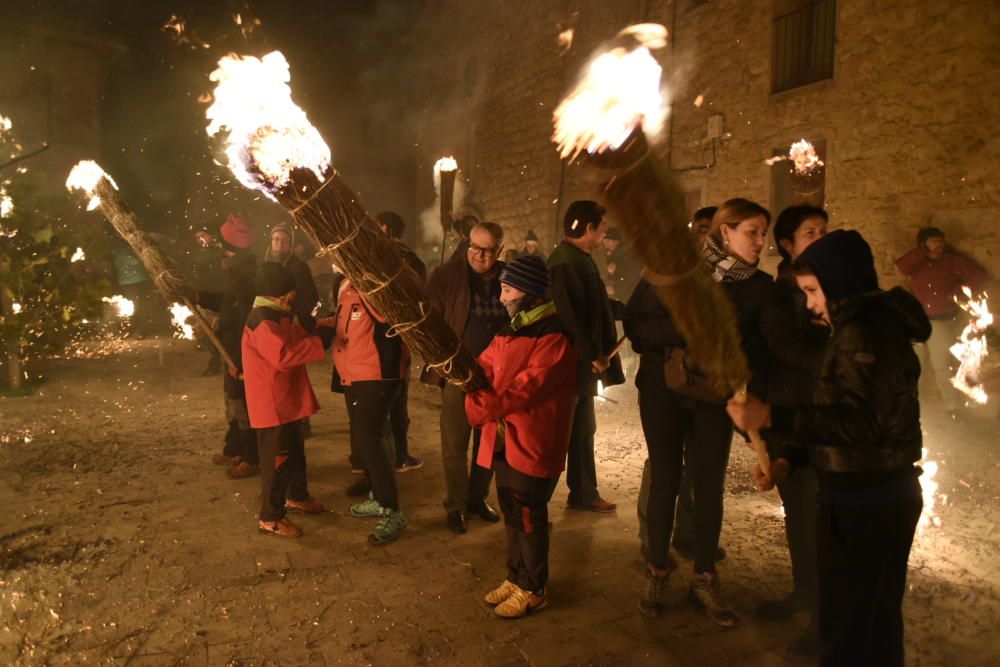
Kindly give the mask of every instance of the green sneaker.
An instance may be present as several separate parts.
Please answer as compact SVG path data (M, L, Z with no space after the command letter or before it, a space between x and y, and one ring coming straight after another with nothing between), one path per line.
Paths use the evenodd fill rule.
M402 510L387 510L388 514L379 520L375 528L368 538L369 543L378 546L386 545L396 540L408 524Z
M387 510L384 508L374 499L373 494L369 493L368 499L360 503L350 506L349 513L351 516L363 518L378 517L387 515Z

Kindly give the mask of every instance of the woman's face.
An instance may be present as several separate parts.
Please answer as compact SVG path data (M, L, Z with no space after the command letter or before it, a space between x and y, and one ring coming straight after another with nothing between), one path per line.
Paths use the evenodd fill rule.
M756 263L765 244L768 223L764 216L760 215L741 221L734 229L724 224L721 228L722 238L726 252L737 257L750 264Z
M793 235L793 239L790 246L785 246L791 256L793 261L798 258L805 249L815 241L822 237L826 233L827 221L819 216L812 216L803 221Z

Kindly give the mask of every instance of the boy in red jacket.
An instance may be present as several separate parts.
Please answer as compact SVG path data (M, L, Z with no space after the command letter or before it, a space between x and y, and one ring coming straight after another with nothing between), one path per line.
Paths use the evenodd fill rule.
M466 395L466 412L472 426L483 429L477 464L495 470L498 499L505 518L508 552L506 581L485 596L485 601L496 606L495 613L502 618L520 618L547 605L549 531L547 505L557 480L565 466L575 401L577 351L565 332L549 294L549 276L544 262L536 256L523 256L506 265L500 275L501 301L512 318L510 324L500 331L478 360L493 387Z
M250 424L256 431L261 470L261 487L262 501L258 530L286 537L299 537L303 531L285 518L286 507L311 514L323 512L323 505L310 496L307 487L302 420L316 412L319 407L308 378L306 364L324 359L324 344L320 336L309 333L290 313L295 296L295 278L280 264L266 263L257 267L254 283L256 297L244 329L242 339L243 370ZM316 326L331 326L330 320L320 320Z

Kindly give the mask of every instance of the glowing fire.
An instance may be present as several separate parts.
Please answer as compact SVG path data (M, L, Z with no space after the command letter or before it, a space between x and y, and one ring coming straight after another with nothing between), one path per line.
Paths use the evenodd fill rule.
M12 302L11 305L11 309L13 314L17 314L21 312L22 308L21 304L16 302Z
M598 54L590 63L574 89L558 106L553 115L555 127L553 138L563 158L576 156L582 151L596 153L620 147L636 128L641 126L646 135L657 135L662 128L667 112L666 99L661 83L662 69L650 51L665 47L667 32L663 26L656 24L641 24L628 27L619 34L612 47Z
M440 158L435 164L434 167L434 173L456 171L458 167L457 162L454 157L450 156Z
M2 186L0 186L0 219L10 217L13 213L14 207L13 200Z
M194 330L192 325L187 322L193 317L193 313L186 305L175 303L170 306L171 320L173 325L177 330L175 335L179 338L190 340L194 340Z
M261 58L231 54L222 58L210 78L216 85L213 104L205 112L210 122L206 130L211 137L228 131L225 141L229 167L238 180L249 188L259 190L269 197L288 183L291 171L297 168L311 169L322 180L330 166L331 158L330 150L316 129L310 124L304 111L293 102L291 97L289 65L282 53L275 50Z
M960 334L959 339L950 349L951 354L959 361L959 366L951 382L956 388L978 403L985 404L988 399L987 393L979 382L981 365L988 355L986 332L993 324L993 316L989 309L988 298L984 293L980 298L973 298L971 290L967 287L962 287L967 300L959 305L969 314L969 322Z
M793 169L796 174L803 175L807 175L824 166L824 162L819 159L814 147L810 142L803 138L792 144L787 155L780 155L765 160L765 164L772 165L782 161L789 160L793 161Z
M66 184L67 189L72 190L77 189L81 190L90 198L87 207L88 212L95 209L100 205L100 198L94 192L101 178L105 178L117 191L118 187L115 182L96 162L89 160L83 160L73 167L67 179Z
M938 470L938 463L927 459L928 453L927 448L922 448L922 459L920 463L923 470L920 480L922 489L923 507L917 528L918 533L922 533L923 529L929 525L940 526L941 522L940 518L934 514L938 487L938 483L935 478ZM943 502L946 497L942 497Z
M85 254L82 248L78 247L77 246L76 250L70 259L71 264L85 259Z
M103 297L102 301L113 305L116 311L117 316L123 318L129 318L133 316L135 311L134 302L120 295L114 295L111 297Z
M5 133L12 129L12 121L7 117L0 115L0 138Z

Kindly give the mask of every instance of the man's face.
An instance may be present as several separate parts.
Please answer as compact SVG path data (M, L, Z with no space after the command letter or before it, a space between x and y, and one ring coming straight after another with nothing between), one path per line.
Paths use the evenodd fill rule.
M517 313L520 305L520 301L526 294L526 293L506 283L501 283L501 287L500 302L507 311L509 316L512 317Z
M815 275L796 275L796 281L799 288L805 293L807 300L806 305L808 310L819 320L828 326L830 325L830 319L827 307L826 297L818 280Z
M273 252L282 256L288 255L291 251L291 239L289 235L283 232L276 232L271 235L271 240L270 247Z
M580 240L583 247L589 252L593 252L600 248L607 232L608 226L607 221L602 219L598 225L588 224L584 233Z
M468 262L473 271L479 274L487 273L493 268L497 260L501 247L487 230L477 227L470 233L470 245L467 254Z
M699 246L703 245L710 228L711 220L703 218L692 221L690 229L692 234L695 238L696 244Z
M924 246L928 256L932 259L938 258L943 254L945 246L945 239L942 237L931 237L925 241Z

